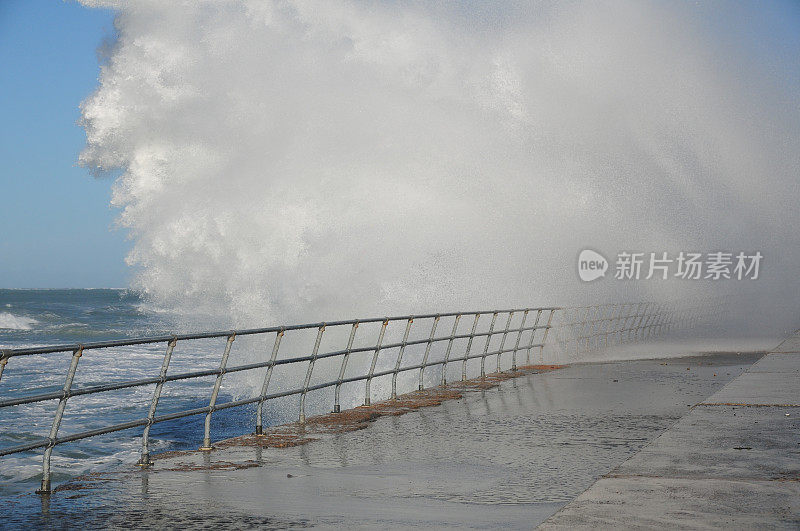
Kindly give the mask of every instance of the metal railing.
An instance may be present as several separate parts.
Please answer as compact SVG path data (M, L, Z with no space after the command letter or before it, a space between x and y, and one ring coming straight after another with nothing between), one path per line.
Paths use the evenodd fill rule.
M517 370L518 355L524 350L526 364L531 364L531 353L537 349L540 362L550 329L556 328L559 341L575 341L576 345L599 346L598 339L643 340L678 326L689 324L697 318L699 307L681 311L678 306L650 303L636 303L578 308L546 307L387 317L154 337L4 350L0 351L0 384L5 369L16 357L67 353L72 356L63 387L60 391L0 399L0 415L11 407L53 400L58 402L48 436L40 440L0 449L0 457L44 448L40 493L51 492L51 456L55 446L132 428L143 428L139 466L150 467L150 432L152 425L191 416L205 415L204 434L200 450L211 451L211 418L215 411L255 405L255 435L263 435L264 406L270 400L299 395L299 422L306 421L306 397L309 392L334 387L333 412L341 411L340 397L342 385L362 381L365 388L365 404L370 405L372 380L391 375L391 399L397 399L398 374L418 370L418 389L424 389L426 368L437 367L441 370L440 382L445 385L448 364L461 362L461 380L466 380L468 360L480 360L480 377L486 376L486 358L496 356L496 371L501 372L501 356L511 354L511 370ZM147 416L66 435L58 435L69 398L154 385ZM90 350L163 343L165 350L158 376L74 388L73 383L82 355ZM169 374L171 358L177 344L212 338L226 338L225 344L218 368ZM214 376L214 383L207 406L160 414L156 414L165 383L196 379ZM263 370L259 395L221 403L217 402L225 374ZM228 363L235 340L243 336L270 336L275 336L268 359L229 367ZM302 330L317 331L312 351L303 355L277 358L285 334ZM274 370L277 366L306 364L305 377L301 386L269 392ZM340 358L338 378L311 385L311 380L315 365L319 360ZM348 328L346 348L320 352L320 346L326 330ZM369 323L379 324L378 340L369 346L355 347L354 342L359 327ZM355 353L372 354L368 368L346 378L348 362ZM402 341L384 343L387 326L393 322L405 323ZM414 345L425 346L420 362L403 366L402 361L406 348ZM408 339L413 324L422 320L432 321L428 333L420 339ZM396 348L397 356L392 367L379 370L378 361L380 353ZM437 328L442 319L454 320L449 333L437 336ZM439 343L444 347L443 359L431 359L431 348ZM454 356L454 341L467 341L464 349ZM468 332L459 330L459 323L471 321ZM488 330L478 332L479 320L484 324L490 319ZM499 346L491 347L492 338L500 338ZM561 315L560 324L552 324L557 313Z
M555 340L561 351L579 353L631 342L644 341L657 336L661 336L678 329L688 329L701 322L716 322L722 314L724 305L707 302L688 304L672 302L643 302L599 305L562 308L560 314L561 319L553 325Z

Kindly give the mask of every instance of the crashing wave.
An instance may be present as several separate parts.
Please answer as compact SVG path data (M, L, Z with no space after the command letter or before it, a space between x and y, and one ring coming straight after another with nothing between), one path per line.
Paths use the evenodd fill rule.
M27 317L19 316L6 312L0 312L0 329L23 330L31 330L38 322L37 320Z

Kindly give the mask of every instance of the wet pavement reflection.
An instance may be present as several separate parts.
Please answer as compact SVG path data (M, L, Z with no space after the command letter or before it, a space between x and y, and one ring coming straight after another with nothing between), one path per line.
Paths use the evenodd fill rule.
M360 430L330 434L309 443L288 448L232 447L159 459L152 470L138 470L132 465L112 475L104 474L69 483L43 501L33 494L11 498L12 510L5 510L0 527L44 526L61 528L96 527L280 528L326 526L397 528L419 526L504 527L527 528L537 525L685 415L693 405L706 399L762 356L730 353L692 357L574 365L555 371L509 379L493 389L464 391L463 397L401 415L381 417Z

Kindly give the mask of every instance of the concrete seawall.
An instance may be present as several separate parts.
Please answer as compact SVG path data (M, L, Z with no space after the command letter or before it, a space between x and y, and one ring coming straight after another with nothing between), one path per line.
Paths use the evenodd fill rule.
M151 470L140 470L132 465L114 473L96 475L68 483L43 502L35 494L11 499L14 509L0 526L209 527L279 528L312 526L369 528L440 527L514 527L596 525L615 526L672 524L675 520L666 508L659 514L657 504L674 486L657 483L665 480L687 485L716 469L718 477L706 480L708 503L686 511L682 495L673 497L674 510L686 512L684 523L700 522L722 498L740 508L755 484L762 497L762 512L741 510L740 527L763 521L789 525L798 519L797 497L797 406L797 382L799 354L721 353L691 357L575 365L551 371L530 370L514 378L496 378L498 386L464 385L448 400L369 418L352 429L318 430L305 438L295 433L282 445L247 444L247 439L219 445L213 452L192 452L161 456ZM729 463L722 477L717 462ZM764 407L728 405L734 403L757 404ZM800 350L785 342L782 348ZM709 523L723 523L711 515ZM629 494L617 494L622 485Z
M796 333L720 390L693 408L671 428L598 481L544 524L543 529L563 529L608 527L721 528L783 528L796 529L800 527L800 334Z

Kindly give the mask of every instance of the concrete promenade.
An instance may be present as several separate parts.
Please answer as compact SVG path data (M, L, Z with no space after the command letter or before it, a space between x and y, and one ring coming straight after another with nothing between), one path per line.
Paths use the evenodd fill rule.
M671 428L605 476L548 520L542 529L605 528L609 527L650 528L779 528L800 529L800 334L796 333L734 380L695 407Z
M541 373L534 371L500 382L498 388L463 387L450 399L431 406L383 416L354 429L309 435L304 443L282 448L247 443L218 445L218 450L161 456L151 470L141 470L134 466L69 482L44 501L32 493L9 500L0 528L44 527L255 528L343 527L376 529L466 527L470 528L597 527L674 526L797 527L800 520L799 402L800 337L796 336L770 354L730 352L669 359L580 364Z

